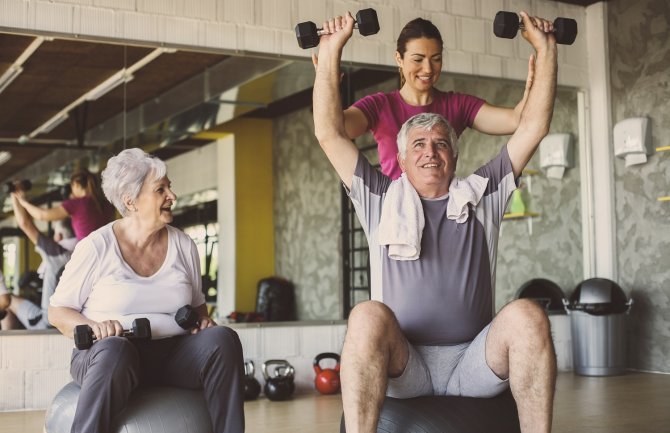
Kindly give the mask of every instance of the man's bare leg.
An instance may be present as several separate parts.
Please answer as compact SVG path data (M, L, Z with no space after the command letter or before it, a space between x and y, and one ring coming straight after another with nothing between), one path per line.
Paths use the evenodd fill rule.
M407 341L400 329L394 314L386 305L374 300L358 304L352 311L348 321L348 327L341 358L341 377L343 405L346 429L348 433L375 433L379 417L387 389L388 377L397 377L401 375L408 361L409 354Z
M486 359L488 364L501 379L509 377L510 387L517 404L522 432L551 432L553 402L556 378L556 358L550 331L550 323L544 310L535 301L524 299L512 302L503 308L493 321L486 342Z

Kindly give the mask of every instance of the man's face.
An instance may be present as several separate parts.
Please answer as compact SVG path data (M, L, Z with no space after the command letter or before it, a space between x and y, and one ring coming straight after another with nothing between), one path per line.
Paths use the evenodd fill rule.
M446 194L455 171L456 162L449 143L446 129L441 125L436 125L430 131L422 128L413 128L408 135L406 153L404 160L400 154L398 158L401 169L406 173L409 180L422 197L436 197Z

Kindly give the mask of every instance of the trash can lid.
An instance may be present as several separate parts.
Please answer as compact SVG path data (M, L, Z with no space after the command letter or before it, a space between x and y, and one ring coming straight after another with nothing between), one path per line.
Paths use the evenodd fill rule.
M570 297L570 304L569 308L575 310L581 310L595 315L616 314L622 313L626 311L628 306L626 294L618 284L608 279L602 278L593 278L582 281L577 286Z
M564 293L557 284L550 280L542 278L536 278L528 281L521 286L517 291L515 295L515 299L520 299L525 298L534 300L541 304L549 313L557 313L564 314L565 312L563 303Z

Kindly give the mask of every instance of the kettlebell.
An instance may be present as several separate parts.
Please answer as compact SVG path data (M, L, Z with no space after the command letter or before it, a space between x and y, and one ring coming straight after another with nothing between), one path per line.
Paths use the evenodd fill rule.
M316 356L313 363L313 367L316 375L315 380L315 388L322 394L334 394L340 391L340 358L339 354L327 352L328 353L322 353ZM320 362L324 359L336 359L336 364L334 368L321 369Z
M264 392L268 399L275 401L280 401L290 399L295 389L294 378L294 369L288 361L284 360L268 360L262 364L262 371L265 381ZM268 367L275 365L272 378L268 371Z
M244 368L245 370L244 395L244 401L255 400L259 396L261 389L260 384L254 375L254 364L252 360L245 360Z

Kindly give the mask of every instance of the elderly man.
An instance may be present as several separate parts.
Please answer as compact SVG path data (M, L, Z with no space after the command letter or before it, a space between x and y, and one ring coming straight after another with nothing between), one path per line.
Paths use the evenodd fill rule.
M552 23L522 13L523 35L535 48L534 78L518 129L494 159L466 179L456 179L457 140L448 122L438 115L422 114L408 120L398 135L399 160L404 176L393 182L372 168L345 133L339 89L341 50L352 33L354 22L350 14L323 24L327 34L321 37L313 99L316 137L347 189L368 238L371 264L372 301L359 304L351 312L342 354L341 375L346 428L349 433L375 431L385 394L401 398L430 395L494 396L510 386L518 407L522 431L550 432L556 370L555 357L546 313L532 301L520 300L509 303L493 319L493 297L498 230L506 204L522 171L549 130L555 96L557 62Z

